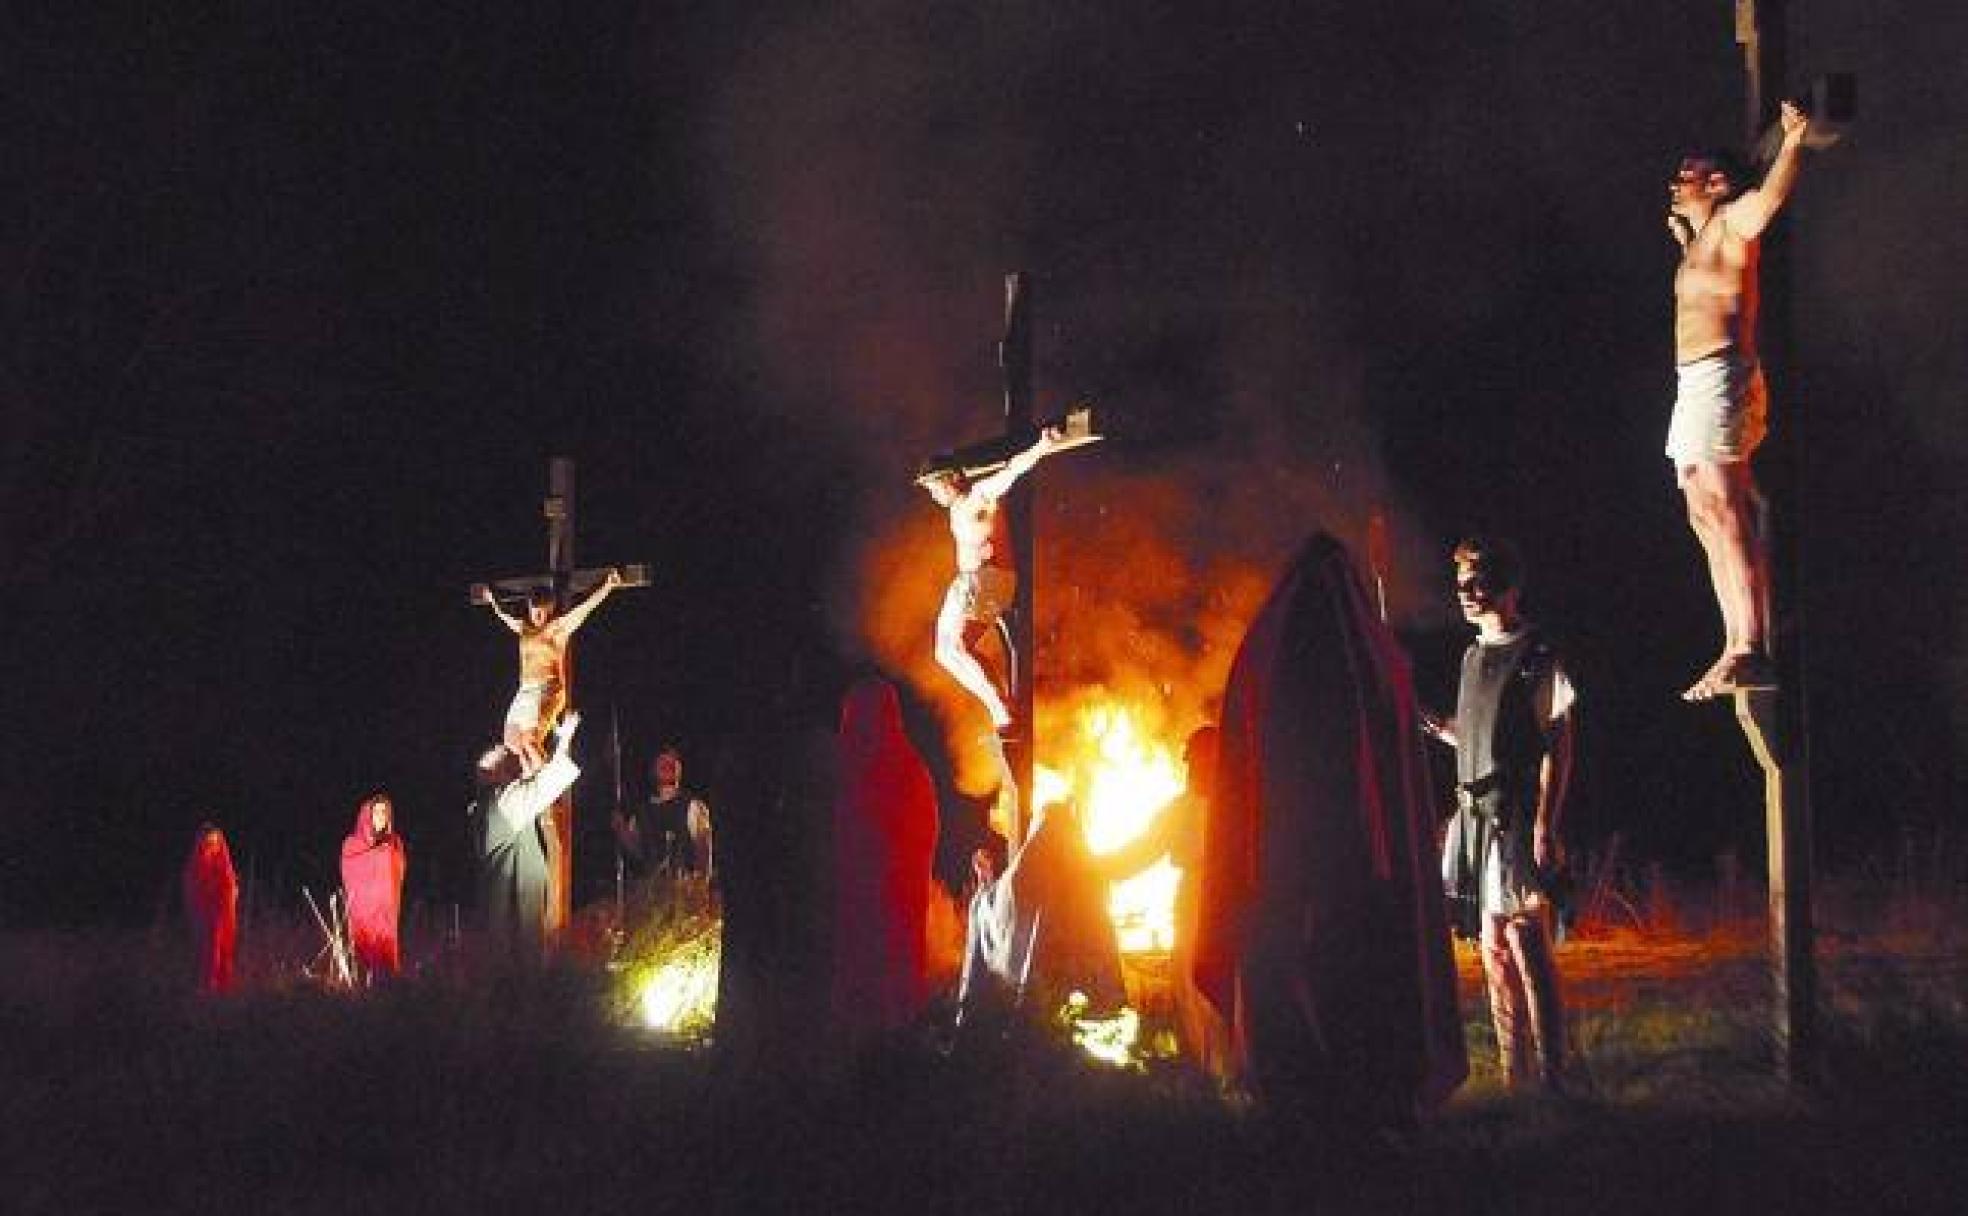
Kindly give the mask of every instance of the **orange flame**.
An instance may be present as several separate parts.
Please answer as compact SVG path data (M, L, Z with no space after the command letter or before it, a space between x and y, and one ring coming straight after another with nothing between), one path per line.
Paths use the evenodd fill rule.
M1115 701L1096 701L1080 707L1077 724L1082 751L1069 773L1041 766L1035 768L1035 802L1039 805L1077 795L1086 845L1095 856L1110 855L1139 840L1184 786L1181 766L1172 748L1152 738L1137 726L1137 713ZM1182 873L1165 855L1137 874L1112 884L1107 908L1123 953L1165 952L1173 947L1175 895Z

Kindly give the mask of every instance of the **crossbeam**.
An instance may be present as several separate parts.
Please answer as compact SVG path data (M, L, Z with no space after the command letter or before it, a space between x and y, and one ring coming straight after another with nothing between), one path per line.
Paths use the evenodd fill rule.
M971 481L986 476L1004 467L1012 455L1031 446L1045 427L1058 428L1065 438L1053 451L1062 452L1100 441L1106 437L1096 431L1095 402L1080 398L1059 415L1041 424L1016 426L999 436L931 457L919 467L916 481L920 485L953 472L960 472Z
M556 575L524 575L471 584L468 590L469 602L475 606L482 606L495 599L502 603L527 600L537 590L556 590ZM570 602L579 600L603 581L611 569L621 572L623 589L651 586L650 567L645 563L632 563L613 567L591 567L572 571L567 580L566 599Z

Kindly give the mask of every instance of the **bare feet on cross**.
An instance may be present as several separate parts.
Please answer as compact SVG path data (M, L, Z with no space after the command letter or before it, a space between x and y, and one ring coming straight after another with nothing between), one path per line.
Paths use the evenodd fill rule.
M1769 690L1777 687L1775 665L1767 655L1759 651L1725 653L1693 684L1683 692L1682 699L1691 703L1704 702L1741 691Z

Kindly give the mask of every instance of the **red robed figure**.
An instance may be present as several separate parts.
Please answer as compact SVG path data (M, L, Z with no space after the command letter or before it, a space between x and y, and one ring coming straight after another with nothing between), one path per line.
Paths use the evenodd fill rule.
M905 736L896 690L879 677L858 681L844 697L837 743L837 788L833 809L835 920L830 1004L836 1030L849 1041L908 1024L922 1011L927 997L926 921L937 828L936 795L928 770Z
M396 975L400 970L399 923L402 887L407 868L407 846L394 830L393 805L386 795L376 794L364 799L357 809L354 825L342 842L340 863L342 882L346 894L351 943L355 959L361 967L373 974Z
M238 884L226 840L218 826L208 823L199 827L182 873L182 898L195 953L199 988L208 993L226 993L234 987L234 961L238 930L237 904Z
M1323 532L1307 543L1251 625L1234 662L1225 695L1215 797L1205 836L1194 980L1232 1025L1232 1076L1267 1105L1339 1128L1400 1126L1440 1104L1468 1074L1445 913L1433 857L1434 817L1408 667L1391 634L1372 611L1345 548Z

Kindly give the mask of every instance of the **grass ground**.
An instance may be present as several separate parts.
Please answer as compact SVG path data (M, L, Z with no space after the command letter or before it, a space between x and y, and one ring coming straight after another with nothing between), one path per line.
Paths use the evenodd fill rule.
M1282 1133L1180 1064L1116 1072L1046 1042L971 1044L948 1055L907 1039L847 1062L796 1050L773 1067L661 1041L612 1019L607 972L591 968L497 978L437 967L417 980L353 996L295 981L279 962L307 954L305 935L263 929L245 992L221 1001L186 994L174 942L148 937L17 935L0 939L0 1164L9 1212L1186 1212L1958 1212L1968 1188L1968 933L1949 917L1912 925L1875 917L1856 930L1829 921L1821 947L1824 1047L1816 1081L1796 1088L1773 1079L1761 939L1750 925L1623 931L1570 942L1561 953L1578 1051L1579 1093L1565 1100L1516 1097L1500 1090L1473 957L1460 956L1473 1078L1412 1143L1314 1143Z

